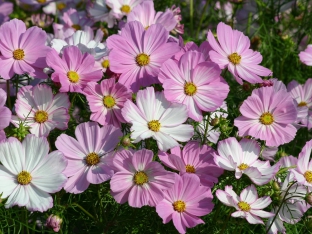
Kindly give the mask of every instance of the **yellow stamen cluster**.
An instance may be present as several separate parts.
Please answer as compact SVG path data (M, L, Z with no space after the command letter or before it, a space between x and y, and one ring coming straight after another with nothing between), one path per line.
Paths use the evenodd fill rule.
M34 116L34 118L35 122L39 123L43 123L47 121L48 119L48 113L44 111L39 110L39 111L36 112Z
M22 60L25 56L25 54L23 50L21 49L17 49L13 51L13 58L16 60Z
M179 201L175 201L173 204L173 209L178 212L181 213L185 211L186 207L186 205L184 201L178 200Z
M249 204L243 201L241 201L237 204L238 206L242 211L246 211L246 212L250 211L251 208Z
M190 82L186 82L188 83L185 83L184 88L184 93L189 96L192 96L197 92L197 88L194 83Z
M194 166L188 164L184 167L186 168L186 172L191 173L195 173L195 171L196 171Z
M161 125L158 120L153 120L149 122L148 123L148 127L151 131L158 132L160 129Z
M304 174L304 176L306 180L308 183L312 183L312 171L306 171Z
M134 176L133 179L133 180L136 185L140 185L140 186L148 182L148 178L147 174L143 171L137 171Z
M72 83L76 83L78 82L80 78L77 72L73 71L69 71L68 73L67 71L67 76L70 82Z
M303 101L298 104L299 107L306 106L307 106L307 103Z
M260 117L259 121L264 125L271 125L274 121L273 115L271 113L267 112L263 113Z
M46 3L46 0L37 0L38 3L42 4Z
M240 54L239 56L238 53L234 52L236 53L232 53L232 54L228 56L229 61L234 65L236 65L240 64L241 58Z
M247 164L243 163L238 166L238 167L241 171L247 169L249 166Z
M32 179L32 177L30 173L26 171L24 171L20 172L17 176L17 182L22 185L26 185L30 183Z
M72 24L74 25L70 26L76 30L81 30L81 26L77 24Z
M109 60L104 60L101 64L103 68L107 68L106 69L110 66Z
M126 14L130 13L131 9L129 5L124 5L120 8L121 12L127 13Z
M85 159L86 162L88 166L90 166L97 165L100 161L100 157L94 152L90 153L89 153Z
M114 98L112 96L108 95L109 96L105 96L103 99L103 103L106 108L110 108L114 107L116 103Z
M60 2L56 4L57 9L60 11L62 11L65 7L66 9L66 4L62 2Z
M138 55L137 55L135 60L138 66L140 66L140 67L148 65L150 63L150 59L149 55L145 54L146 53L142 53Z

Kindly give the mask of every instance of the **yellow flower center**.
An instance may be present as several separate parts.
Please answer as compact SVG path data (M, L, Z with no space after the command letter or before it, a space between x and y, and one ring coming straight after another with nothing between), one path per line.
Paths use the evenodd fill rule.
M158 120L153 120L149 122L148 123L148 127L151 131L158 132L160 129L161 125Z
M194 85L195 84L191 82L187 82L186 84L185 82L184 89L184 93L189 96L192 96L196 93L197 89L198 88Z
M241 60L241 56L239 55L235 52L236 53L232 53L232 54L228 56L229 61L233 64L235 65L239 64Z
M37 0L38 3L42 4L46 3L46 0Z
M304 176L306 180L308 183L312 183L312 171L306 171L304 174Z
M179 201L175 201L173 204L173 209L178 212L180 213L185 211L186 207L186 205L184 201L178 200Z
M85 160L88 166L92 166L98 164L100 161L100 157L95 152L89 153L85 159Z
M307 106L307 103L303 101L298 104L299 107L306 106Z
M109 96L105 96L103 99L103 103L106 108L113 108L111 107L115 106L115 100L112 96L108 95Z
M142 54L137 55L135 60L136 60L137 65L141 67L144 66L148 65L150 61L150 57L146 54L144 53L140 53Z
M66 4L62 2L60 2L56 4L57 9L60 11L62 11L65 7L66 9Z
M261 115L259 121L260 119L260 122L264 125L271 125L274 121L273 115L271 113L267 112L266 112Z
M186 172L189 173L195 173L196 170L195 170L194 166L188 164L184 167L186 168Z
M133 180L136 185L141 185L139 186L143 185L143 184L148 182L148 178L147 174L143 171L137 171L134 176L133 179Z
M68 73L67 71L67 76L68 78L71 83L76 83L78 82L80 78L78 74L76 73L78 72L73 71L69 71Z
M35 122L39 123L43 123L47 121L48 119L48 113L44 111L39 110L39 111L36 112L34 118Z
M21 49L17 49L13 51L13 58L16 60L22 60L25 56L25 54L23 50Z
M241 170L241 171L247 169L249 166L247 164L243 163L237 167Z
M26 171L24 171L20 172L17 176L17 182L22 185L26 185L30 183L32 179L32 178L30 173Z
M103 68L108 68L110 64L109 61L110 60L104 60L101 64Z
M127 13L126 14L130 13L131 9L129 5L124 5L120 8L121 12Z
M76 30L81 30L81 26L77 24L72 24L74 25L70 26Z
M145 29L146 30L151 26L146 26Z
M243 201L241 201L238 203L238 207L243 211L247 211L247 212L251 209L249 204Z

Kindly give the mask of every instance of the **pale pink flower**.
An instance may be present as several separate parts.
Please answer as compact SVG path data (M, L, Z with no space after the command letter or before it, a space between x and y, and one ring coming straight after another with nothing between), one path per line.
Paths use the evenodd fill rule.
M140 90L137 94L136 99L136 105L130 100L126 101L122 110L122 115L126 121L132 124L131 131L131 138L134 139L134 144L144 139L151 137L157 141L158 148L163 151L164 151L180 145L177 141L186 142L193 136L194 130L191 125L183 124L187 119L187 108L185 105L177 103L171 103L166 100L163 93L157 92L155 94L154 88L149 87L144 90Z
M250 39L241 32L234 30L229 26L220 21L217 27L217 36L219 43L215 39L211 31L209 30L207 38L213 50L209 51L210 59L218 65L222 69L227 68L234 76L236 80L239 84L243 84L242 79L250 83L261 83L262 79L258 76L267 76L271 75L272 71L262 66L258 65L262 61L262 57L260 53L249 49L250 45Z
M205 61L211 61L209 57L209 51L212 50L212 49L208 41L206 41L202 42L200 46L198 47L196 43L192 41L188 42L184 45L184 42L182 37L180 35L179 40L179 45L181 46L181 50L177 53L174 55L174 59L178 61L180 60L181 56L187 52L188 51L196 51L201 53L204 55Z
M2 132L3 129L9 126L11 120L12 114L9 108L8 109L5 105L7 98L7 94L4 90L0 88L0 114L1 112L0 119L0 131ZM3 137L0 137L1 140ZM2 136L3 136L3 134L1 134ZM5 133L4 135L5 136Z
M188 116L196 121L202 121L203 116L202 111L209 112L214 111L219 107L220 107L227 96L229 91L229 86L220 75L221 71L215 63L205 61L203 54L195 51L188 51L180 59L178 63L175 60L169 59L162 65L158 80L163 83L164 90L164 94L167 100L172 102L185 104L188 109Z
M181 12L180 7L177 7L174 5L173 4L169 10L172 11L173 14L176 21L176 25L173 31L172 29L173 34L174 33L184 34L184 25L179 22L182 20L182 15L180 14Z
M157 204L156 211L163 221L163 223L167 223L171 220L173 220L173 223L176 229L182 234L186 233L186 228L191 228L203 223L205 222L198 216L203 216L209 214L212 210L214 206L212 202L212 196L210 188L200 185L200 180L197 176L190 174L185 174L181 176L176 175L176 179L173 187L170 189L164 192L165 197L161 202Z
M112 166L112 160L108 153L113 151L119 141L119 138L123 135L120 129L110 125L104 126L100 128L97 123L91 122L87 122L78 125L75 130L75 135L77 140L74 138L65 134L61 134L57 139L55 143L56 148L60 150L68 160L68 164L63 173L69 178L67 182L64 186L65 191L76 194L84 192L88 187L90 183L95 184L99 184L110 179L114 173Z
M120 110L123 108L125 102L132 97L131 93L121 84L116 82L114 78L104 80L99 84L92 82L88 83L86 88L84 90L87 99L92 113L90 119L104 125L112 124L116 127L121 127L121 122L125 122Z
M218 142L218 154L214 153L214 160L217 165L222 168L229 171L235 171L235 175L236 179L240 179L243 174L246 174L254 183L258 185L262 185L268 183L274 176L277 172L279 168L278 166L271 167L269 161L262 161L258 160L260 152L260 148L259 143L253 140L248 139L244 138L239 143L234 136Z
M274 159L278 151L278 147L266 147L262 150L261 155L263 158L263 159L271 161L274 161Z
M213 187L214 183L218 183L218 178L224 171L214 163L213 157L212 153L215 151L210 146L204 145L201 146L199 142L193 141L189 141L184 147L182 151L181 151L180 147L175 147L170 150L171 154L163 152L159 152L158 155L159 158L166 166L178 171L182 175L186 173L192 173L196 175L200 178L200 183L204 186Z
M34 87L32 86L25 86L20 89L17 95L17 98L15 106L15 110L17 115L12 120L13 124L18 127L19 123L22 121L25 125L30 127L30 132L38 137L43 136L47 137L49 135L50 131L56 128L63 130L67 129L67 125L70 118L68 111L70 104L69 99L67 94L59 93L53 96L52 88L44 84L39 84Z
M134 152L126 150L119 151L115 154L113 162L116 169L116 173L113 176L110 182L111 193L116 201L119 203L125 203L127 200L130 206L139 208L146 205L152 206L156 206L164 197L163 191L172 187L175 181L175 174L165 170L163 166L158 162L152 161L154 155L151 150L144 149Z
M10 21L3 24L0 28L0 76L7 80L11 78L16 74L20 75L26 73L36 78L47 78L47 75L43 72L43 68L47 67L45 59L46 55L50 49L45 43L47 38L46 32L39 28L35 26L30 28L26 30L26 27L24 22L18 19L14 19Z
M5 142L0 143L0 160L2 164L0 167L0 191L2 198L8 198L5 204L6 209L15 205L24 206L30 211L38 211L43 212L53 207L53 199L49 193L54 193L60 191L67 179L63 172L67 164L66 160L60 151L54 151L49 154L49 144L45 137L37 137L33 135L27 135L22 143L15 138L10 138Z
M291 124L295 122L297 115L297 109L291 96L284 90L275 91L273 87L264 87L253 90L252 94L244 101L240 108L240 113L243 114L234 120L234 125L239 128L239 136L245 136L249 135L261 140L265 140L267 146L278 146L289 142L294 139L297 129Z
M75 9L71 8L69 9L63 13L62 19L64 27L65 28L73 28L76 32L76 30L80 30L84 28L84 26L89 26L91 27L94 23L92 20L85 15L80 12L79 12Z
M145 1L151 1L149 0L106 0L106 5L111 8L111 10L116 18L120 20L123 16L127 16L134 8L136 6L142 2Z
M0 3L0 25L1 25L5 22L10 20L9 15L13 12L13 8L14 6L12 2L5 2L5 1Z
M254 185L250 185L243 190L239 196L234 192L232 186L225 186L225 191L218 189L216 193L217 198L224 204L228 206L234 207L237 211L231 214L231 216L237 218L237 217L244 218L251 224L264 224L261 218L266 218L273 217L275 213L272 213L262 210L266 207L272 202L271 198L269 196L265 196L258 199L258 194L256 189Z
M46 221L46 225L48 228L52 228L54 232L58 232L59 231L63 220L58 216L56 215L51 214L47 219Z
M299 55L300 61L305 64L309 66L312 66L312 44L310 44L306 49L306 50L300 52Z
M173 42L167 42L169 34L161 25L157 24L151 25L146 31L140 22L134 21L126 24L122 30L120 35L112 35L107 40L107 47L111 50L109 54L110 70L116 73L122 73L118 81L134 92L137 92L141 86L145 87L159 82L157 78L161 65L172 56L179 51L179 47L177 43Z
M106 4L106 1L104 0L95 0L95 2L88 5L87 10L91 18L96 22L100 21L102 22L106 22L108 26L108 28L112 28L114 26L116 19L114 15L114 12L111 10L109 8Z
M55 50L51 50L47 55L47 63L54 71L51 77L54 82L59 82L61 85L60 92L76 92L83 93L82 89L85 88L88 83L93 81L96 82L102 78L103 74L101 68L96 65L95 62L94 57L88 53L82 54L78 47L74 46L65 47L62 58L60 58L58 54Z

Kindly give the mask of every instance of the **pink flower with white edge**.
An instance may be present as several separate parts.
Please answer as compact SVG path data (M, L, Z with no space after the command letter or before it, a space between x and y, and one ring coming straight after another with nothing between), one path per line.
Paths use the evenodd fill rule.
M9 126L11 120L12 114L9 108L8 109L5 105L7 97L7 93L2 89L0 87L0 114L1 112L0 119L0 131L1 131L5 128ZM3 134L0 134L1 135L3 136ZM0 137L1 138L3 138L4 137ZM4 135L5 137L5 134Z
M96 64L93 56L87 53L82 54L78 47L74 46L70 46L65 48L61 59L58 54L55 50L51 50L47 55L47 63L54 71L51 77L54 82L59 82L61 85L60 92L74 92L83 93L82 89L86 87L89 82L97 82L102 78L103 74L101 68Z
M234 137L230 137L218 143L218 154L214 153L214 160L217 165L222 168L229 171L235 171L235 175L236 179L240 179L243 174L246 174L254 183L258 185L262 185L268 183L274 176L277 172L279 168L277 165L271 167L269 161L262 161L258 160L260 153L260 147L259 143L253 140L248 139L244 138L239 143Z
M165 170L163 166L158 162L152 161L154 155L151 150L143 149L135 152L124 150L119 151L115 154L113 162L116 169L116 173L113 176L110 182L111 193L116 201L121 204L127 201L130 206L139 208L146 205L152 206L156 206L164 197L163 191L172 187L175 181L175 174Z
M163 84L164 90L164 94L167 100L172 102L184 104L188 107L188 116L196 121L202 121L203 116L202 113L204 111L208 112L213 111L220 107L227 96L229 92L229 86L220 75L221 71L215 63L210 62L206 62L202 53L195 51L188 51L180 59L178 63L174 60L170 59L163 64L158 78Z
M312 187L312 160L309 161L312 150L312 140L311 140L307 142L303 148L298 157L297 167L295 169L291 169L291 172L294 174L295 178L298 182L300 184L307 186Z
M187 119L187 107L182 104L168 102L165 98L163 92L155 92L153 87L149 87L144 90L140 90L137 94L136 101L137 106L130 100L126 101L122 110L122 115L126 121L132 124L131 131L131 138L134 139L134 144L144 139L151 137L157 141L158 148L163 151L164 151L180 145L177 141L186 142L193 136L194 130L191 125L183 124Z
M212 153L214 150L210 146L204 145L201 146L199 142L193 141L189 141L184 147L182 151L181 151L180 147L175 147L170 150L171 154L163 152L159 152L158 155L159 158L166 166L178 171L182 175L186 173L192 173L196 175L200 178L200 183L204 186L213 187L214 183L218 183L218 177L223 173L223 169L217 166L214 162Z
M1 25L0 30L0 76L7 80L11 78L16 74L20 75L26 73L36 78L47 78L47 75L42 71L47 65L45 59L48 51L52 49L45 45L46 40L47 36L46 32L39 28L35 26L30 28L26 30L26 27L24 22L18 19L14 19Z
M125 122L120 110L123 108L125 102L132 97L131 93L120 83L116 83L114 78L104 80L99 84L92 82L88 83L86 88L84 90L87 99L92 113L90 119L104 125L112 124L116 127L121 127L121 122Z
M56 148L62 152L68 161L68 165L64 171L65 175L70 178L64 186L65 191L76 194L84 192L88 188L89 184L99 184L110 179L114 173L113 168L111 154L109 154L117 145L120 139L123 135L120 129L111 125L103 126L101 129L96 122L87 122L78 125L75 130L75 135L77 140L74 138L65 134L61 134L57 139L55 143Z
M221 69L227 68L233 75L238 83L242 85L244 80L248 82L253 84L262 82L261 76L268 76L272 74L272 71L262 66L258 65L262 61L262 57L260 53L249 49L250 45L250 39L241 32L233 29L229 26L220 21L217 27L217 36L219 43L215 39L212 32L209 30L207 37L208 41L213 49L209 53L210 59L217 64L218 64Z
M111 8L111 10L116 18L119 19L120 19L124 16L126 16L139 4L144 1L151 1L149 0L106 0L106 5Z
M190 174L185 174L181 176L177 175L176 174L174 186L170 189L164 192L165 197L161 202L157 204L156 211L163 221L163 223L167 223L171 220L173 220L173 223L178 232L182 234L186 233L186 228L191 228L203 223L205 222L198 216L203 216L209 214L212 210L214 206L212 202L212 196L210 188L200 185L200 179L196 175Z
M171 10L168 9L164 12L156 12L154 8L154 2L152 1L143 1L142 3L138 5L129 13L127 18L127 22L136 21L137 21L141 22L144 28L146 29L150 27L151 25L156 24L160 24L168 31L170 31L174 29L177 23Z
M69 99L67 94L59 93L53 96L52 88L44 84L39 84L34 87L30 86L25 86L20 89L17 95L17 99L15 105L15 109L17 116L13 116L12 121L13 124L18 127L20 122L24 122L24 125L30 127L30 132L38 137L43 136L47 137L49 135L50 131L56 128L63 130L67 129L68 122L70 118L68 111L70 104Z
M306 50L300 52L299 55L300 61L305 64L309 66L312 66L312 44L310 44L306 49Z
M261 218L269 218L274 216L276 214L268 212L262 210L269 205L272 201L270 197L266 196L258 198L258 194L256 189L254 185L250 185L243 190L239 196L234 192L232 186L225 186L225 191L218 189L216 193L217 198L224 204L236 208L237 211L231 214L232 217L238 218L244 218L251 224L264 224Z
M168 42L169 32L162 26L158 24L151 25L146 31L142 24L136 21L133 21L126 24L124 28L121 29L121 35L112 35L107 40L107 47L111 50L109 54L110 70L116 73L122 73L118 81L134 92L137 92L142 86L146 87L159 82L157 77L162 64L180 50L178 44L174 42Z
M67 178L64 174L64 170L67 164L67 162L63 155L60 151L54 151L49 154L49 144L45 137L37 137L33 135L27 135L22 143L15 138L10 138L5 142L0 142L0 160L2 164L0 167L0 178L1 182L0 187L1 198L8 198L5 204L6 209L16 205L20 206L24 206L30 211L38 211L43 212L53 207L53 199L49 193L55 193L61 190Z
M291 124L294 123L297 117L297 109L290 94L283 90L276 91L273 87L263 87L258 89L253 90L252 94L244 101L239 110L242 116L237 117L234 121L234 125L238 128L240 137L249 135L258 139L266 141L266 146L278 146L289 142L293 140L298 130Z

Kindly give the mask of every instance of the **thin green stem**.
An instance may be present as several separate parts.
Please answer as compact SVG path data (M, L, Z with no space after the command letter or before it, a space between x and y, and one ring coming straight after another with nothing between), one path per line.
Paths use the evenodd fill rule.
M210 115L208 113L208 117L205 125L205 130L203 142L203 146L205 144L207 139L208 127L210 119Z
M193 36L193 15L194 11L193 6L194 8L194 4L193 0L190 0L190 28L191 36Z
M76 203L72 203L71 205L72 207L75 206L81 209L83 212L94 220L97 221L95 217L86 210L81 206L80 205Z
M206 0L206 2L204 6L200 16L200 20L198 25L196 33L195 38L198 38L199 33L202 25L202 21L203 22L206 10L209 4L209 2L210 1Z

